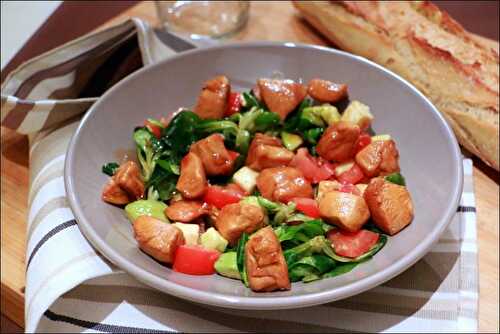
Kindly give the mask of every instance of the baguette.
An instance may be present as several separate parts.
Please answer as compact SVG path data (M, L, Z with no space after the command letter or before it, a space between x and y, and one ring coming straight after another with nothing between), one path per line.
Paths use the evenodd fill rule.
M468 32L448 15L430 2L424 1L387 1L383 2L371 1L293 1L294 5L308 22L339 47L352 53L360 55L388 68L411 82L433 102L452 127L461 145L479 157L494 169L499 170L499 61L498 50L487 43Z

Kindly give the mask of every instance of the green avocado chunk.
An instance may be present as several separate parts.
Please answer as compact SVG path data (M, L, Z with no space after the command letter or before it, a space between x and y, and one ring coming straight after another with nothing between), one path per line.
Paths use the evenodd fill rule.
M238 269L237 264L237 253L233 251L221 254L218 259L215 263L215 269L220 275L236 279L241 279Z
M168 222L168 220L165 215L164 211L167 207L167 205L161 201L149 200L139 200L132 202L125 206L125 209L127 216L132 223L140 216L144 215L151 216L158 219Z
M282 133L281 131L281 138L284 146L289 150L293 151L297 149L303 142L303 139L298 135L291 133L283 131Z

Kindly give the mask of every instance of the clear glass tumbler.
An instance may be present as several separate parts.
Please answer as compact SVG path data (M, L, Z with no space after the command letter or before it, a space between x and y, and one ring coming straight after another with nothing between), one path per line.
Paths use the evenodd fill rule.
M185 34L194 39L213 38L221 38L236 32L245 26L248 20L249 12L249 1L155 1L158 15L163 27L170 31L178 33Z

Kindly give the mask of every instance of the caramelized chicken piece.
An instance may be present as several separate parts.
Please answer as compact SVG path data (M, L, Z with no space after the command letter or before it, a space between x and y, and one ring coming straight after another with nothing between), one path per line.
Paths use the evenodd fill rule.
M280 116L281 120L285 119L287 115L297 107L305 97L307 93L307 89L303 85L290 80L259 79L257 83L259 88L259 92L262 99L265 103L269 110L276 113Z
M105 185L103 189L101 197L103 201L113 204L118 205L124 205L130 202L128 195L116 182L114 177L111 177Z
M308 94L313 98L321 102L334 103L346 97L347 95L347 84L338 84L330 81L319 79L312 79L308 84Z
M289 290L291 286L288 274L288 269L281 247L280 243L272 228L268 226L260 230L251 236L245 246L245 264L250 288L254 291L263 291L268 292L278 290Z
M120 187L121 188L126 191L130 198L136 200L143 197L145 189L144 181L142 179L141 172L139 167L136 162L132 161L128 161L120 166L116 172L115 177L114 175L115 180Z
M231 173L233 169L235 159L226 148L224 145L224 137L220 134L213 134L203 139L198 141L191 146L190 151L194 153L200 157L207 175L211 176L218 175L227 175Z
M385 232L391 235L395 234L411 223L413 216L413 207L411 198L407 189L403 186L392 183L381 178L373 178L370 182L364 193L364 197L372 215L372 219L377 226Z
M198 201L179 200L172 203L165 209L165 214L170 220L180 222L186 223L191 222L204 215L208 213L208 206Z
M318 185L317 193L316 198L317 201L320 201L323 196L327 193L333 191L338 191L342 187L341 183L335 180L329 181L331 180L327 180L323 181L320 181Z
M230 86L228 78L224 76L218 76L205 82L203 89L198 98L194 111L197 115L204 119L219 119L223 117L225 112L230 91Z
M285 203L295 197L300 197L313 198L313 190L310 184L298 169L290 167L276 167L274 168L268 168L263 170L259 175L257 179L257 187L258 189L264 197L272 201L279 201Z
M178 246L183 245L185 242L182 231L174 226L150 216L140 216L133 222L134 236L138 243L141 250L159 261L171 264L174 260L175 252Z
M368 177L372 177L380 175L384 175L399 171L399 153L393 140L386 140L384 141L374 141L357 153L355 159L357 163L363 171Z
M133 161L128 161L120 166L113 177L106 183L102 193L102 199L107 202L119 205L123 205L143 197L145 188L144 182L142 179L141 172L137 164Z
M366 203L363 197L348 193L337 191L332 191L324 194L319 201L319 207L320 215L324 218L327 223L336 225L341 228L350 232L357 232L366 222L370 216L370 212Z
M355 153L356 142L360 134L360 130L359 126L351 123L343 122L339 122L330 125L320 139L316 148L319 155L326 160L338 162L343 162L353 158Z
M281 141L277 138L259 133L257 133L251 143L245 164L252 169L258 171L267 168L285 166L287 166L294 157L294 153L288 150L281 145Z
M177 182L176 188L180 191L184 198L191 199L197 198L201 196L205 193L207 182L205 173L201 159L197 155L193 153L189 153L181 160L181 167L180 176Z
M265 215L263 210L260 206L244 203L234 203L225 206L221 209L215 222L215 226L219 233L228 241L230 245L235 245L240 237L242 233L251 233L263 226Z

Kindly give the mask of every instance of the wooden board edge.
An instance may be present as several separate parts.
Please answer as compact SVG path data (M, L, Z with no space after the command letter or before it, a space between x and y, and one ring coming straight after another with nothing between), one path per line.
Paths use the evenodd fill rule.
M2 282L1 285L1 296L0 301L1 309L1 313L11 320L19 326L24 328L25 324L24 317L24 294L20 295Z

